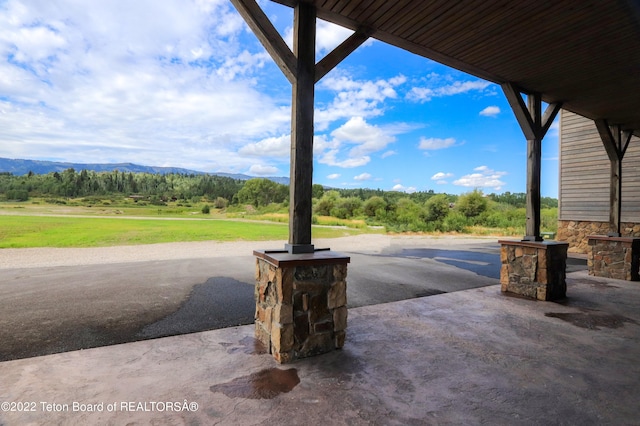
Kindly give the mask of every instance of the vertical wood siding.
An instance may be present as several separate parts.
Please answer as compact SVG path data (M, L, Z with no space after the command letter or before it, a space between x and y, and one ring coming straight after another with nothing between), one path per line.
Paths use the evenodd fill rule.
M599 221L609 222L609 195L610 163L603 145L593 121L576 114L563 110L560 115L560 165L559 220ZM633 136L623 160L622 185L622 222L640 222L640 138Z

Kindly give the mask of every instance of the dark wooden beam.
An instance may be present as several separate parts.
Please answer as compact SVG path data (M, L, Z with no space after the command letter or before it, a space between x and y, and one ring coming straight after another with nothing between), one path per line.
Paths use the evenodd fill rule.
M311 243L312 217L312 190L315 83L341 62L371 35L371 31L364 29L358 30L316 64L315 59L317 9L310 1L293 1L286 3L294 8L294 47L292 52L259 6L255 0L230 0L291 83L292 87L292 108L290 176L289 238L286 248L291 253L305 253L314 251L314 247Z
M501 85L501 86L506 97L527 140L531 140L536 138L536 134L534 128L535 126L531 116L518 88L512 82L508 82Z
M542 119L541 139L545 136L562 107L562 103L552 103L547 105Z
M286 44L269 19L262 10L255 0L230 0L237 10L279 67L292 84L296 73L296 59L294 55Z
M371 31L362 29L355 32L348 38L316 64L315 77L315 82L317 82L347 57L368 39L372 33Z
M509 82L502 84L503 91L527 140L527 171L526 194L526 234L523 240L532 241L543 241L540 231L541 215L541 163L542 141L551 126L561 107L561 103L555 103L549 104L542 115L542 98L540 93L527 93L527 103L522 99L521 90L514 84Z
M610 161L610 187L609 236L621 236L622 184L622 162L631 138L633 132L623 130L620 125L611 127L605 119L599 119L594 121Z
M290 172L289 241L286 249L291 253L313 252L314 248L311 242L312 216L312 191L313 157L315 74L316 10L312 4L299 2L294 9L294 54L296 58L295 74L293 80L292 107L292 122Z
M525 240L542 241L540 229L541 217L541 153L542 137L539 136L542 125L541 98L538 94L530 94L527 98L527 109L519 113L528 115L528 122L532 123L531 131L534 135L534 138L527 138L527 161L526 222L526 231Z

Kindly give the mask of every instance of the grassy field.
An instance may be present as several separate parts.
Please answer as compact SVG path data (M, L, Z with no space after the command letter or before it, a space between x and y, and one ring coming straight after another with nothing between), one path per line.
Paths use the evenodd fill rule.
M53 247L90 247L196 241L235 241L288 240L288 214L285 207L275 206L258 211L250 206L234 206L222 211L211 208L208 214L203 213L204 202L196 203L183 203L171 202L160 205L137 203L127 198L109 199L34 199L24 202L0 202L0 248ZM370 226L362 219L342 219L326 216L313 216L313 238L329 238L366 233L385 233L385 228L381 226ZM480 226L468 226L464 233L480 235L523 236L524 227L489 228ZM544 229L554 231L557 224L557 209L544 210L542 220Z
M46 203L41 200L21 203L0 203L0 248L53 247L90 247L147 244L182 241L235 241L288 240L288 228L286 221L264 222L275 218L256 216L253 220L230 218L213 210L211 214L201 214L201 206L139 206L128 203L111 203L107 201L92 206L72 202L63 205ZM330 238L363 233L365 229L349 229L341 227L313 226L313 238Z
M18 215L14 216L0 215L0 248L51 247L89 247L144 244L184 241L235 241L288 240L288 226L284 224L221 219L203 220L176 219L170 220L119 218L58 217ZM313 227L313 238L330 238L362 233L356 230L325 227Z

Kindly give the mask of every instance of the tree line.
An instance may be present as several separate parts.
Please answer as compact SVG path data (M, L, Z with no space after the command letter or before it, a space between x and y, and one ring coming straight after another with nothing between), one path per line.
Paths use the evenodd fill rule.
M25 200L31 197L63 197L72 198L96 196L125 195L123 196L138 195L166 200L171 199L189 200L195 197L207 197L213 199L220 197L230 200L242 189L244 182L240 180L214 175L176 174L127 173L116 170L109 172L99 172L83 170L78 173L72 167L60 173L56 172L45 174L35 174L31 172L22 176L15 176L10 173L0 173L0 194L5 194L5 199Z
M216 208L251 205L257 210L271 207L286 209L289 201L289 187L267 179L257 178L245 181L222 176L203 174L164 174L112 172L76 171L71 168L59 173L16 175L9 173L0 173L0 199L25 201L32 197L58 197L69 198L121 196L147 200L154 204L164 204L170 201L203 202L210 203ZM341 219L364 219L368 224L385 226L391 231L461 231L472 225L500 228L524 226L526 194L520 193L484 194L477 189L462 195L436 193L432 190L409 193L362 188L354 189L333 189L313 184L314 216L330 216ZM542 209L554 209L558 206L556 198L542 197ZM550 222L546 228L553 228L554 224Z

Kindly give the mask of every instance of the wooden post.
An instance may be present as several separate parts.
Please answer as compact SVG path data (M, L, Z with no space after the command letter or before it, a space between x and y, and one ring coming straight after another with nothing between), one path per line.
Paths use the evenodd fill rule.
M314 114L315 70L316 9L312 4L299 2L294 10L294 55L296 59L296 74L293 82L292 105L292 119L290 175L289 241L286 247L290 253L306 253L314 251L314 247L311 243L312 215L312 193Z
M360 28L317 64L315 60L316 22L316 10L312 3L298 2L294 9L294 52L290 50L280 35L255 0L230 0L287 78L292 84L292 111L290 177L289 240L285 247L290 254L314 252L314 247L311 243L312 213L313 138L314 134L314 102L315 84L372 35L373 31L367 28Z
M632 131L623 131L619 125L611 127L606 120L598 119L595 123L608 156L610 161L610 203L609 226L610 230L607 236L616 237L621 237L622 178L622 162L632 135Z
M526 233L525 240L538 241L543 241L540 230L541 218L541 146L542 138L535 132L535 137L527 140L527 174L526 197ZM528 109L535 129L541 128L541 98L538 94L528 96Z
M540 231L541 189L541 151L542 141L561 107L561 103L550 103L542 116L542 98L540 93L532 93L527 95L527 104L525 104L520 91L513 83L503 83L502 88L527 140L527 175L526 198L526 234L522 240L527 241L543 241Z

